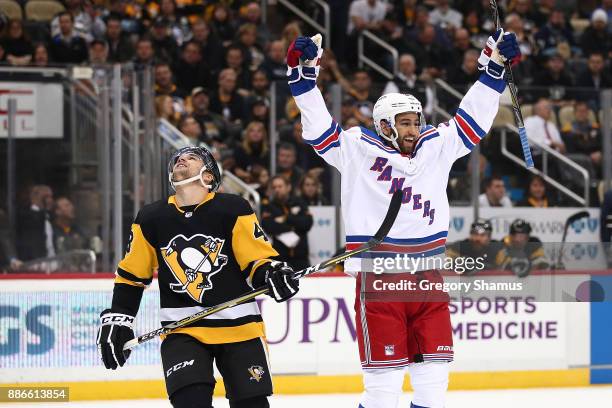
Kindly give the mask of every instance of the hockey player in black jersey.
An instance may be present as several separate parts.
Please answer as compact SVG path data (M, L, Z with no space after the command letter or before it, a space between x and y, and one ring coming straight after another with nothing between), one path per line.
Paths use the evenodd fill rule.
M217 164L208 150L200 147L187 147L176 152L170 160L168 167L169 180L176 194L142 208L132 226L126 253L117 268L111 308L101 312L97 341L104 365L111 370L123 365L131 352L122 352L124 344L135 336L132 327L144 290L152 281L153 271L157 268L160 294L160 320L164 325L241 295L255 287L267 285L271 296L279 303L288 299L298 292L298 281L291 278L292 270L287 264L271 259L277 256L248 202L241 197L217 192L221 179ZM160 348L167 391L173 407L212 407L212 396L215 384L212 367L215 362L223 378L230 407L268 408L267 396L272 395L272 388L263 321L255 300L225 310L173 332L165 337Z

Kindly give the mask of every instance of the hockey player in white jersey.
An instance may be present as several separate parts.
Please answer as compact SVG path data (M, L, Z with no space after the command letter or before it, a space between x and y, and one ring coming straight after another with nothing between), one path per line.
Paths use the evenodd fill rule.
M443 408L448 381L448 364L453 358L452 334L447 294L421 294L402 302L388 292L376 297L381 277L393 280L393 276L406 275L414 281L443 281L432 261L444 254L449 222L449 206L446 189L450 169L455 160L469 153L488 131L497 113L501 93L505 89L503 61L519 59L520 53L515 35L498 30L489 39L479 58L480 78L467 92L451 120L436 127L426 124L420 102L411 95L394 93L380 96L373 109L375 132L362 127L343 128L331 117L316 83L322 51L320 34L312 38L299 37L290 45L287 55L289 86L301 113L304 141L312 146L319 155L341 172L341 202L346 234L346 249L350 250L368 240L374 233L393 193L398 189L403 192L402 208L394 225L383 244L362 258L346 260L345 271L357 277L355 306L357 335L365 388L359 407L366 408L392 408L397 406L406 368L409 372L414 393L411 408ZM394 271L401 273L376 275L368 272L383 258L398 259L397 254L415 261Z

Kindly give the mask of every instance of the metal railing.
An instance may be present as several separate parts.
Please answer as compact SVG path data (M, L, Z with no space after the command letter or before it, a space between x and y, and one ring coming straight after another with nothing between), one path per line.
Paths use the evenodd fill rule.
M363 30L358 37L358 64L361 69L364 64L368 66L390 80L395 76L398 71L399 54L396 48L392 46L388 43L381 39L369 30ZM368 57L364 52L365 44L365 38L373 42L390 53L392 57L392 72L387 69Z
M543 169L532 168L528 170L537 175L541 176L544 180L563 194L575 201L583 206L588 206L590 197L590 176L588 170L583 167L556 150L529 137L530 144L539 148L542 152L542 157ZM583 194L581 197L559 181L553 178L549 173L549 168L548 163L549 155L563 164L570 167L575 170L581 175L584 182L583 187ZM518 129L513 124L507 123L501 127L501 153L515 164L524 167L524 159L513 153L507 148L507 132L511 131L518 134ZM463 99L463 95L447 83L440 79L436 79L435 84L459 100ZM441 109L436 102L434 109L438 114L450 117L447 112Z
M302 22L306 23L317 31L323 35L324 47L329 49L331 46L331 14L329 5L324 0L310 0L323 9L323 17L324 23L322 25L310 16L307 13L296 6L290 0L276 0L276 3L282 5L300 18ZM262 0L262 20L265 24L268 15L267 8L268 8L269 0Z

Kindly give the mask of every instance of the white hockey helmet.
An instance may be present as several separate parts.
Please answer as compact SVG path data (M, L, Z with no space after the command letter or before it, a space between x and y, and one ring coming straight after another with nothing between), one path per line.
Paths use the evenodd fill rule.
M398 93L388 93L380 97L375 104L373 110L373 117L375 129L379 136L390 142L395 149L400 150L397 142L398 136L397 130L395 126L395 119L397 115L401 113L412 112L418 114L421 128L425 127L425 118L423 114L422 105L414 95ZM387 136L383 132L380 124L381 120L386 120L393 132L391 136Z

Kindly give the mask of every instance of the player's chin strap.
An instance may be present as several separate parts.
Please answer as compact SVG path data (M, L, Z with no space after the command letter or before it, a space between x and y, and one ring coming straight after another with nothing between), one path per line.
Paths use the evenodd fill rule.
M212 191L212 185L208 184L205 184L204 180L203 179L203 173L207 170L205 166L203 166L200 171L198 175L192 177L181 181L173 181L172 178L172 173L169 174L169 181L173 189L176 190L176 186L180 186L191 183L199 180L203 187L207 188Z

